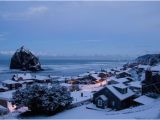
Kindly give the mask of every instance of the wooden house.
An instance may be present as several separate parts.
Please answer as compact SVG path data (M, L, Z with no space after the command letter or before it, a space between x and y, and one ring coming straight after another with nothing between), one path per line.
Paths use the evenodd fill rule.
M22 87L22 84L18 82L11 80L4 80L3 82L2 80L2 84L5 88L6 87L10 90L14 89L18 89L18 88Z
M18 81L27 80L32 80L33 77L32 76L30 73L26 73L22 74L14 74L12 78L12 80Z
M0 92L4 92L8 90L8 88L3 86L4 85L0 84Z
M15 106L11 104L12 96L13 92L15 92L15 90L12 90L8 91L0 93L0 105L6 108L11 112L15 110L16 106Z
M51 78L47 76L35 75L33 78L34 81L38 83L51 83L52 82L52 78Z
M160 77L159 72L153 72L149 70L148 69L145 73L145 79L146 80L142 81L142 94L152 93L156 93L160 94Z
M123 84L127 84L131 81L129 79L125 78L118 78L118 79L113 77L113 78L108 81L109 86L111 84L117 84L122 83Z
M122 72L118 72L116 75L116 78L120 78L131 77L131 74L129 72L123 71Z
M131 106L133 102L132 102L133 100L134 92L131 91L128 87L123 84L116 84L112 85L107 85L106 87L95 93L94 92L93 98L93 102L97 107L102 108L110 108L118 110L130 107Z

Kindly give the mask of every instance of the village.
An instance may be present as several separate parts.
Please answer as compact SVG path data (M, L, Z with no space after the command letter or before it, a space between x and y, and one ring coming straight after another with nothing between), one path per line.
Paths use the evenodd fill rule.
M28 110L25 106L22 111L19 110L23 108L16 108L16 106L11 104L12 97L12 93L18 89L25 88L33 84L45 84L49 86L53 84L59 84L68 88L66 89L71 92L71 97L73 97L73 101L71 105L70 105L68 109L79 107L85 105L89 105L84 109L97 110L107 110L107 113L113 112L113 111L117 112L123 110L128 109L150 104L155 102L159 100L160 88L160 81L159 83L160 77L159 73L160 71L160 65L152 66L148 65L144 65L138 64L140 65L129 66L125 66L117 68L111 69L102 70L99 72L92 71L78 75L79 76L65 77L49 75L48 76L36 75L35 76L30 73L25 72L21 74L15 74L8 80L1 81L0 88L0 114L4 117L11 113L17 112L22 113Z

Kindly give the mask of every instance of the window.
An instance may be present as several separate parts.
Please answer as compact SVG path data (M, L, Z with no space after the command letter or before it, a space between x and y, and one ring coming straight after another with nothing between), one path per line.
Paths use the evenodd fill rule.
M102 106L102 100L98 100L98 106Z
M116 106L115 105L115 101L112 101L112 107Z

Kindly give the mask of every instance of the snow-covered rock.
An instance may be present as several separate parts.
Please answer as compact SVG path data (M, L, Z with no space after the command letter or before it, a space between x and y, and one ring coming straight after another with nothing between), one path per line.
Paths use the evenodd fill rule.
M21 47L21 48L17 50L13 56L12 56L10 64L10 69L17 69L24 70L37 71L42 70L41 67L41 65L38 58L34 55L28 50L23 47Z

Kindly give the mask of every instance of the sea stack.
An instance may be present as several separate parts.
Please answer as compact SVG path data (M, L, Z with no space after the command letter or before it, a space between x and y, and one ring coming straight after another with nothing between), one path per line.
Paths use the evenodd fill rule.
M17 49L17 50L14 54L11 59L10 65L10 69L19 69L25 71L29 70L30 71L38 71L42 70L41 65L39 61L38 57L37 57L28 50L23 47L25 46L23 46L19 49Z

